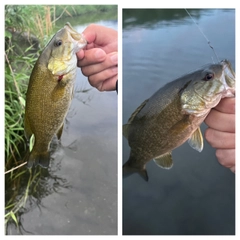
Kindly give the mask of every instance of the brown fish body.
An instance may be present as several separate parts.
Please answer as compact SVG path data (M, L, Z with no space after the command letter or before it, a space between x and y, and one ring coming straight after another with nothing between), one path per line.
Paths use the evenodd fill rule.
M131 132L135 134L129 133L128 141L131 148L131 153L130 157L131 161L128 162L128 164L134 166L138 165L142 168L146 163L154 158L171 151L184 143L189 137L199 126L204 120L205 116L197 117L189 115L183 115L180 103L179 98L176 97L172 103L159 115L155 119L154 117L147 121L143 118L139 119L135 119L132 123L133 127L131 128ZM174 134L174 142L172 137ZM139 135L143 136L145 137L139 137ZM147 146L143 148L141 146ZM165 124L161 123L165 122Z
M71 39L73 33L76 34L72 28L67 24L64 28L59 31L52 39L45 48L34 66L30 79L26 97L25 124L25 134L28 140L34 133L35 142L28 161L28 168L38 164L44 167L48 167L50 157L49 150L49 146L54 135L57 134L58 138L61 137L64 121L71 102L76 72L76 53L80 48L80 46L85 46L86 41L82 40L81 45L75 46L77 43L70 41L76 41Z
M154 95L142 103L135 111L124 126L124 135L128 140L129 145L131 149L129 160L124 165L124 174L127 175L137 172L146 180L148 180L147 173L145 167L146 163L153 159L158 166L169 169L172 165L171 151L181 145L188 139L190 146L199 151L203 149L203 142L201 132L199 127L210 111L212 107L216 106L222 97L233 97L235 92L234 79L228 79L228 73L233 78L235 77L233 71L230 72L227 60L226 63L211 65L182 77L174 81L167 84L162 88L157 91ZM206 76L211 76L211 80L206 79ZM225 77L229 82L225 81ZM227 73L225 74L225 68Z

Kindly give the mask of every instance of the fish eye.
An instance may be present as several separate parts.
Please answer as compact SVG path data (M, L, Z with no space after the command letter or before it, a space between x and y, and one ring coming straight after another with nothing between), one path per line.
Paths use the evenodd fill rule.
M206 81L212 80L214 78L214 74L212 73L207 73L204 78L203 80Z
M59 40L55 42L55 46L57 47L62 45L62 40Z

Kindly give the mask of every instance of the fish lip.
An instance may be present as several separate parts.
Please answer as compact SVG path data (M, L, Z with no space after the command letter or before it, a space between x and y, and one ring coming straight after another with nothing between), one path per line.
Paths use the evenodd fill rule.
M229 61L225 59L219 63L223 66L223 73L222 77L224 78L223 82L225 83L225 92L224 97L234 97L235 95L235 72L233 70Z
M226 60L222 60L220 63L223 67L223 68L225 75L226 75L234 81L235 81L235 74L233 70L229 61L225 59Z
M84 36L83 34L79 33L74 29L73 28L69 22L67 22L64 27L67 30L71 37L73 41L76 41L81 48L85 47L87 45L87 41Z

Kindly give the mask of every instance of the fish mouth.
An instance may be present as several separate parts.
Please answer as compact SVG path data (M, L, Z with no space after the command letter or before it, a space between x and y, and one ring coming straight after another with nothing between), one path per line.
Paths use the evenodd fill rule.
M235 80L235 73L232 68L230 62L228 60L224 60L219 63L223 66L223 67L225 75L232 79L234 82Z
M225 97L234 97L235 95L235 73L232 68L230 62L228 60L224 60L219 63L223 66L223 78L225 78L223 82L224 82L225 90L224 98Z
M71 37L75 42L76 40L79 46L80 44L81 49L82 48L86 46L87 42L84 36L83 35L83 34L78 33L75 29L74 30L69 22L67 22L64 27L68 32Z

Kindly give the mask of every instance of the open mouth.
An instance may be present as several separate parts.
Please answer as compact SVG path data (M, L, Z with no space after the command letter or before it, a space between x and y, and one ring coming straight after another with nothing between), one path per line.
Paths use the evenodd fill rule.
M83 47L87 44L87 42L85 38L84 38L83 34L81 34L74 30L70 24L71 23L66 23L64 27L65 28L66 28L69 34L73 41L77 41L79 45L80 43L82 48Z
M221 61L222 66L223 64L225 76L229 78L231 81L235 81L235 73L232 68L230 62L228 60L225 60Z
M223 60L225 61L221 61L221 63L223 66L225 82L225 89L226 91L225 96L228 97L234 97L235 95L235 73L232 68L230 62L227 60Z

